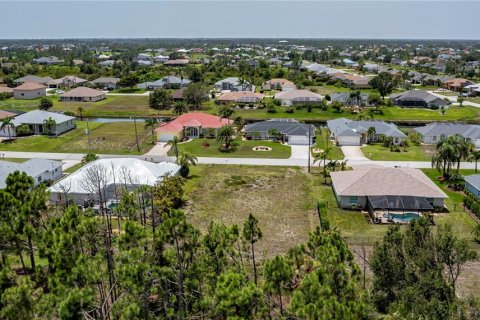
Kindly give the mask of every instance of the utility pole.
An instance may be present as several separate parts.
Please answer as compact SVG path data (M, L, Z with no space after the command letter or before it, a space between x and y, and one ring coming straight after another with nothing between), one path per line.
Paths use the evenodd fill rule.
M140 152L139 142L138 140L138 136L136 122L136 118L135 116L133 117L134 123L135 133L136 141L137 151Z
M91 142L90 137L89 124L88 119L87 117L86 124L86 131L88 143L88 148L90 152L91 150Z
M310 134L311 128L309 125L308 132L308 158L307 156L308 160L308 173L311 173L311 168L310 164L311 160L310 157L311 149L310 151L311 145L311 139Z

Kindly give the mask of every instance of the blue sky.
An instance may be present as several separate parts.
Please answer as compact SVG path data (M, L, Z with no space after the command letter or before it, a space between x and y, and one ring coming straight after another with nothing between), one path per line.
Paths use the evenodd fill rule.
M196 37L209 38L221 37L228 38L260 38L264 37L281 38L391 38L414 39L480 39L480 1L395 1L391 0L375 1L237 1L230 0L225 1L112 1L10 1L0 0L0 11L2 15L0 22L0 39L71 38L192 38Z

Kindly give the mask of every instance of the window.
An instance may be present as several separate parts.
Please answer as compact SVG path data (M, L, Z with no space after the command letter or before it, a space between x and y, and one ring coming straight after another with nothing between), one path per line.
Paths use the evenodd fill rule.
M349 199L349 204L352 205L357 205L358 203L358 197L356 196L350 196Z
M437 136L433 136L432 139L432 141L436 141L437 140Z
M41 180L41 176L40 176L37 178L38 182L41 182L42 178Z

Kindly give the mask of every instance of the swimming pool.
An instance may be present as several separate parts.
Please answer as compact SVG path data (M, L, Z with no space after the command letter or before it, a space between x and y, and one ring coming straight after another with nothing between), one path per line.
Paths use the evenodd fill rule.
M396 213L384 214L384 217L392 219L395 222L409 222L420 218L420 217L419 213L413 212L406 212L404 213Z

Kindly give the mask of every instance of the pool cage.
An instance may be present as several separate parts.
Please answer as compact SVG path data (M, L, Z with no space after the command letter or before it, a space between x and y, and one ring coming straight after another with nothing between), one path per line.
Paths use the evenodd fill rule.
M367 207L370 216L374 222L391 222L389 221L384 221L385 214L387 216L393 215L404 215L408 213L420 213L434 210L433 206L427 201L425 197L383 195L381 196L367 196Z

